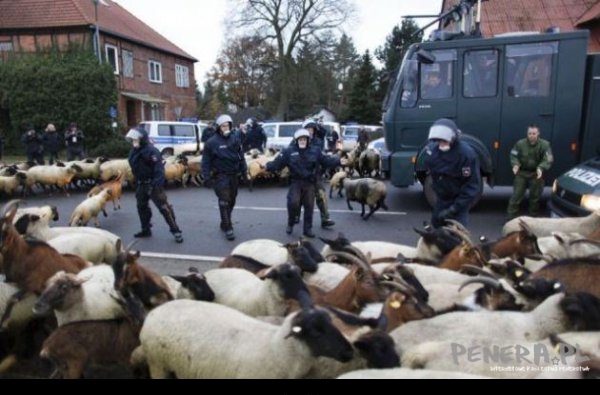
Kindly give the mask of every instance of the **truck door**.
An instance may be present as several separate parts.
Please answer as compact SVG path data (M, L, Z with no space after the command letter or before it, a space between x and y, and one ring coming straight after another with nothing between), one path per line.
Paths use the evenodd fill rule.
M496 178L499 185L512 185L513 176L510 164L510 152L515 143L526 136L527 127L532 124L536 124L540 129L542 138L552 141L555 111L556 77L558 46L558 41L511 45L507 45L504 61L504 76L502 112L500 128L500 143L496 172Z
M501 93L502 79L500 59L501 59L502 47L492 47L465 50L462 54L462 91L458 96L458 126L464 133L472 135L481 141L492 155L492 165L494 169L498 169L498 152L495 147L496 142L499 141L501 116L502 112L502 97Z

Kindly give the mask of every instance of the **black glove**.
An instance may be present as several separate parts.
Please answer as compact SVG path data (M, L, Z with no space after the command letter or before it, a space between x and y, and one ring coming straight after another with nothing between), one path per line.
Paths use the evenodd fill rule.
M441 210L438 214L438 219L442 222L448 219L452 219L456 216L457 212L457 210L453 207L455 206L449 206L451 207Z
M214 180L213 180L209 178L207 179L205 179L203 184L204 184L205 187L208 188L212 189L214 186Z

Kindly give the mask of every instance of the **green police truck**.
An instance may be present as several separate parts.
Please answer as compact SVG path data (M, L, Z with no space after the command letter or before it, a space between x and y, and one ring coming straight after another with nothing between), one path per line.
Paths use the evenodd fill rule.
M587 54L589 31L542 33L517 33L485 38L439 32L437 40L412 45L405 55L395 81L391 85L383 107L383 120L386 144L391 153L390 175L392 184L398 187L410 187L417 179L424 187L425 196L431 204L435 198L431 186L431 180L423 165L423 156L429 129L432 123L439 118L452 118L462 131L464 140L473 147L480 159L482 176L490 186L512 185L513 179L510 162L510 151L517 141L525 137L528 125L535 124L540 127L542 138L550 141L556 161L546 179L549 184L558 176L577 164L595 156L600 140L600 54Z

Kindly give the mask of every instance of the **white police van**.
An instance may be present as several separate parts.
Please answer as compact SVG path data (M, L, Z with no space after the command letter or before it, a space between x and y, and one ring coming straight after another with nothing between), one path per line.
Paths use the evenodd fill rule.
M200 154L202 147L200 141L200 131L197 123L185 122L155 121L146 121L139 124L148 132L150 142L160 151L163 156L167 156L178 155L183 153L190 154Z

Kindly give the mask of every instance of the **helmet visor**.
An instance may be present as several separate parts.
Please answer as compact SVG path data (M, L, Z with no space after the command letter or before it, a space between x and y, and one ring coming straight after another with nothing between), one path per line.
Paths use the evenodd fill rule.
M134 140L141 140L143 136L142 133L135 129L130 129L126 135L125 138L130 142L132 142Z

